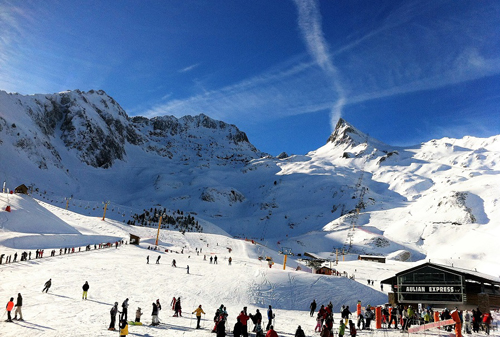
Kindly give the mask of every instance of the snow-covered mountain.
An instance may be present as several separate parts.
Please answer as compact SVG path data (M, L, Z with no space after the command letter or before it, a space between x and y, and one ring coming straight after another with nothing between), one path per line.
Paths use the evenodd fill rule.
M213 120L204 115L182 117L130 118L116 102L102 91L70 91L58 94L25 96L0 92L0 177L12 189L21 183L35 188L34 196L62 207L71 196L71 209L86 215L102 214L102 201L110 201L112 206L107 216L122 221L145 208L159 206L191 212L202 222L215 225L232 235L257 239L274 248L289 247L296 253L311 251L328 256L337 249L357 253L409 256L413 260L425 258L444 258L481 259L485 267L495 260L495 236L500 235L500 212L498 208L498 191L500 187L500 136L486 138L440 139L405 148L388 145L370 137L341 119L323 147L303 155L272 157L256 149L236 126ZM484 242L482 250L467 244L471 240Z

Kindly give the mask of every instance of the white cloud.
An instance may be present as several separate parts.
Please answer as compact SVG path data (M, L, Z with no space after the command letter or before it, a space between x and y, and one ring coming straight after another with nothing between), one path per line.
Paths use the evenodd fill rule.
M191 65L182 69L177 72L181 73L188 72L196 68L200 65L200 63L196 63L196 64Z

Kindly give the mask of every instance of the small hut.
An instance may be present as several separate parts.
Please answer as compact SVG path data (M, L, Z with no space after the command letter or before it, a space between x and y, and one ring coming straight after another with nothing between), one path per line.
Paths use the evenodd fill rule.
M19 186L15 188L15 193L24 194L28 195L28 188L23 184L19 185Z
M320 268L315 270L315 274L330 275L331 275L335 272L332 269L325 266L324 266Z
M130 244L139 245L140 241L140 237L133 234L130 234Z

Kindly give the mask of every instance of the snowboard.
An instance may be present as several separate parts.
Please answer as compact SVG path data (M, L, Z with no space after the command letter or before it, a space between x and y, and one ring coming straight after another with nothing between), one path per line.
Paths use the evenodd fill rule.
M127 325L144 325L140 322L130 321L126 322L129 324Z

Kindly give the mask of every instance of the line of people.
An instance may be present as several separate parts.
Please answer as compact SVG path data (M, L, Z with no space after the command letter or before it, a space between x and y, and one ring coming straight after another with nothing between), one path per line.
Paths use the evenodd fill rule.
M12 263L17 261L18 253L16 252L12 255L0 254L0 265ZM117 249L120 245L124 244L123 240L113 243L102 243L98 245L94 243L94 250L104 248L109 248L114 245ZM74 246L69 248L59 248L59 255L76 253ZM30 251L25 251L20 254L20 261L26 261L31 260L32 252ZM37 249L35 252L35 259L43 258L46 249ZM57 250L54 249L50 251L50 256L52 257L56 256ZM85 251L91 251L91 245L85 246ZM76 247L80 253L82 247ZM125 240L125 244L128 243Z

